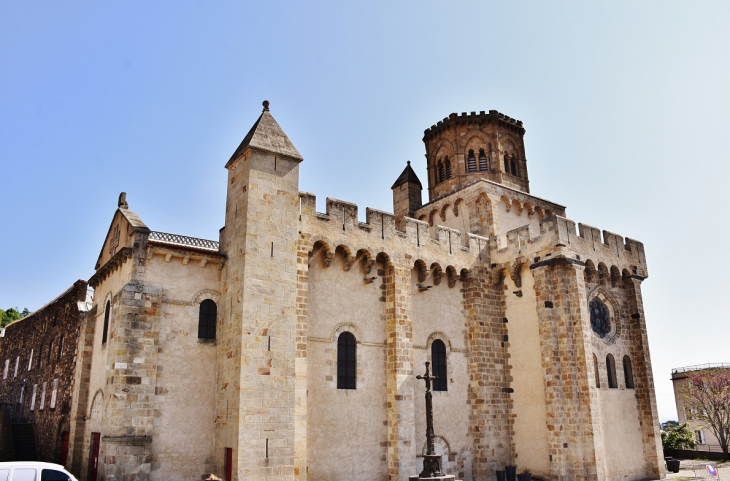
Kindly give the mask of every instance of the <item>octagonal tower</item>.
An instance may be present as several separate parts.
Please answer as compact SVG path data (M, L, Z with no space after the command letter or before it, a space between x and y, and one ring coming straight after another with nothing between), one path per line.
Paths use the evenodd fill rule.
M521 121L513 119L494 110L487 112L453 113L425 131L423 139L426 149L428 180L429 202L433 201L481 178L487 179L524 192L529 193L529 184L523 139L525 132Z

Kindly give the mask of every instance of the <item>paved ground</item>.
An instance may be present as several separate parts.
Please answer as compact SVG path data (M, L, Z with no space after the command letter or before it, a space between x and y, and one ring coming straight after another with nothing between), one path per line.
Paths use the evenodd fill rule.
M682 460L680 464L680 469L679 473L667 473L667 479L684 480L700 479L715 480L730 481L730 463L723 463L711 461ZM714 464L717 466L718 476L713 478L707 471L705 467L706 464Z

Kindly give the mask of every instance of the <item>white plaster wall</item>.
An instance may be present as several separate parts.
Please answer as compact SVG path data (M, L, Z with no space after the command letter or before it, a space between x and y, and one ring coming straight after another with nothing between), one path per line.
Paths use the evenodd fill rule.
M308 386L307 413L308 479L317 480L355 479L365 481L380 481L387 476L387 444L385 340L384 302L380 302L382 279L380 275L373 283L365 284L359 265L355 265L348 271L344 271L342 259L336 255L329 267L323 267L320 257L313 259L309 269L307 335L328 342L308 341L307 346ZM357 340L357 390L337 389L337 339L331 340L332 332L340 324L353 324L358 330L350 328ZM379 265L375 264L368 277L376 276ZM380 344L375 346L362 343Z
M154 432L152 448L156 460L150 477L152 481L174 479L199 479L204 472L210 472L214 464L216 365L216 344L208 341L200 341L197 336L200 303L195 301L196 294L205 290L217 292L220 287L220 272L217 262L210 262L203 268L196 261L184 266L180 257L174 257L167 263L162 255L155 255L148 264L147 284L162 287L163 298L176 303L163 302L161 315L159 319L160 347L155 402ZM183 305L179 302L188 302L194 305ZM209 293L202 298L212 298Z
M618 389L600 389L598 394L601 425L605 454L606 480L631 480L643 478L645 467L644 452L640 427L638 408L634 390Z
M506 304L505 316L508 320L509 348L513 392L514 425L515 463L520 471L526 470L536 475L550 478L550 466L548 433L547 429L543 370L542 365L534 280L528 267L524 267L521 273L522 285L519 289L508 275L503 281L507 287L505 296ZM518 297L514 292L522 290L522 297Z

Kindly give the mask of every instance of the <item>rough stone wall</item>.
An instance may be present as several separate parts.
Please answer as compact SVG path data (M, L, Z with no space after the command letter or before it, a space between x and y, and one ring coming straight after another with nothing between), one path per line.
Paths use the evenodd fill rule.
M80 312L77 303L86 300L87 283L79 280L63 294L31 315L7 326L4 337L0 339L0 360L3 370L0 380L0 404L12 406L14 422L32 422L35 434L38 459L49 462L59 462L61 454L61 433L69 430L76 413L72 413L73 396L75 388L73 375L78 357L79 334L84 320L84 314ZM71 468L70 457L65 464ZM15 370L16 359L18 363L17 374ZM4 369L7 364L7 375ZM23 399L20 403L21 391Z

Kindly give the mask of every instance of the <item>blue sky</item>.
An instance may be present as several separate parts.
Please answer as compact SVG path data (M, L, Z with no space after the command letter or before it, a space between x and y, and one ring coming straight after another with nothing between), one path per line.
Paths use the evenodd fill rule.
M661 420L677 417L669 379L671 367L730 360L726 345L730 329L721 308L728 289L727 223L728 135L730 128L730 4L726 2L413 2L27 2L0 2L0 220L5 234L0 237L0 307L39 308L79 279L89 279L121 191L126 191L130 206L154 230L215 239L224 223L226 162L261 111L261 100L271 100L271 111L303 156L299 188L316 194L321 211L327 196L357 203L363 216L366 206L392 211L391 185L409 160L425 183L423 130L452 112L496 110L523 121L532 194L566 205L569 218L645 242L650 276L642 285Z

